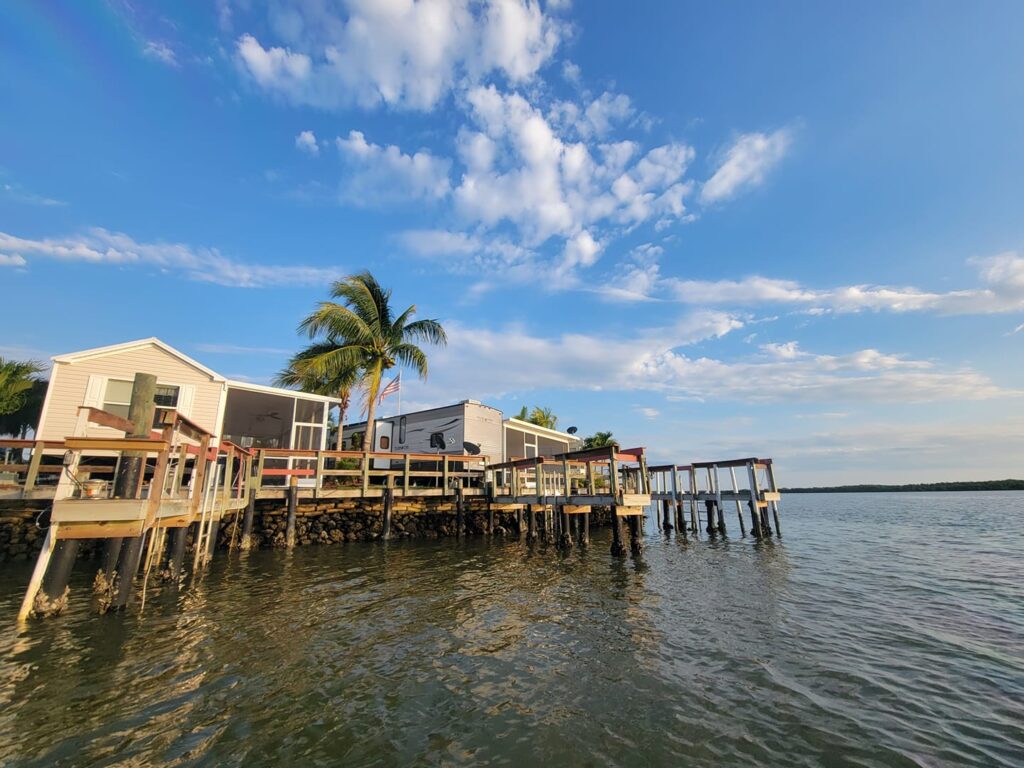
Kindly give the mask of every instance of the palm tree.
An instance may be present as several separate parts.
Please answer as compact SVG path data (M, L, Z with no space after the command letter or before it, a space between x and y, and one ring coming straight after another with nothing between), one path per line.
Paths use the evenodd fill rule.
M327 342L314 344L291 357L287 367L276 376L275 383L279 386L294 388L303 391L337 398L339 402L339 415L336 448L341 449L346 413L350 405L352 390L358 384L359 370L353 367L339 371L333 376L315 376L306 369L306 361L330 350L330 346Z
M5 360L0 356L0 414L8 414L19 410L24 404L36 380L36 376L43 370L42 366L34 361L27 361Z
M363 451L371 451L373 444L373 425L383 373L397 365L413 369L422 380L427 378L428 369L426 353L414 342L422 341L439 345L446 345L447 337L441 324L435 319L412 320L417 306L411 305L396 317L390 305L391 291L383 289L368 270L335 282L331 291L332 298L343 301L325 301L300 324L299 330L317 342L293 357L292 364L299 376L314 380L339 382L350 376L362 387L366 400L367 424L363 442Z
M608 446L614 444L613 435L611 431L599 431L583 440L582 449L588 449Z
M553 412L551 408L535 406L530 413L529 421L538 426L545 427L549 429L556 429L558 418Z

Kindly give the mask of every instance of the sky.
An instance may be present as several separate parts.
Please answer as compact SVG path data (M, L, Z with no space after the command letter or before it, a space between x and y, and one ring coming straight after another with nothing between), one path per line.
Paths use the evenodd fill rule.
M713 3L502 0L223 0L207 3L13 1L0 10L0 279L4 306L0 356L44 360L61 353L155 335L226 376L268 384L304 341L295 329L337 279L369 268L392 291L395 305L444 322L450 343L430 352L427 382L403 375L403 411L475 398L512 413L524 405L545 405L583 434L610 429L622 445L646 445L653 460L684 462L754 455L774 457L783 486L1024 477L1024 47L1018 43L1024 8L1020 2Z

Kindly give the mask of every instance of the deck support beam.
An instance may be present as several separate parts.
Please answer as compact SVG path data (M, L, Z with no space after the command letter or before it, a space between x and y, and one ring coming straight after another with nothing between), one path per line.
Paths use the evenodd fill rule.
M611 509L612 527L612 536L611 553L613 556L620 557L626 554L623 538L622 519L617 513L614 505Z

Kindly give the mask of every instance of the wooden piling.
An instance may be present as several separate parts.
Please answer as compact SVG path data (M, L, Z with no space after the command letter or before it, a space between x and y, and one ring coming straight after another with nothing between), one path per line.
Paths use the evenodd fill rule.
M132 422L133 428L128 437L136 437L149 438L155 415L155 399L157 380L155 374L135 373L129 407L128 420ZM121 454L114 480L114 497L125 499L138 498L138 491L144 477L145 453L125 451Z
M589 546L590 513L588 512L581 515L579 541L581 546Z
M527 532L527 541L531 542L536 541L537 537L536 524L536 511L532 505L528 505L526 510L528 527Z
M630 543L631 552L635 555L642 554L643 549L642 536L642 515L630 515L628 519L629 521Z
M560 543L562 548L566 550L571 549L573 545L572 526L571 516L565 511L564 505L560 505L559 510L559 514L561 525Z
M173 530L171 534L172 538L167 570L169 580L176 584L179 582L182 569L189 529L187 526L182 526Z
M256 502L256 488L250 488L243 519L242 534L239 547L243 551L247 551L251 549L252 543L252 533L254 522L254 517Z
M287 496L287 511L286 548L294 548L296 541L296 521L298 494L297 477L291 476Z
M671 521L671 501L667 499L662 500L663 514L662 529L666 532L673 530L674 527Z
M523 512L522 508L518 508L515 513L516 527L516 534L518 538L522 538L524 533L523 520Z
M717 531L717 527L715 524L715 515L714 508L716 503L712 500L705 500L706 524L706 532L709 534L715 534Z
M612 535L611 554L614 556L624 556L626 552L623 540L622 519L617 513L616 509L613 505L611 509L612 515Z
M456 512L456 529L457 537L461 538L465 535L464 526L463 490L460 484L456 489L456 498L455 502Z
M127 606L142 557L145 539L145 534L124 539L117 568L117 575L116 588L110 608L114 610L123 609Z
M35 599L41 586L57 541L57 524L51 523L45 538L21 606L17 618L18 622L24 622L31 614L35 603Z
M384 541L389 540L391 536L392 519L394 500L394 489L391 485L391 478L389 475L388 482L388 487L384 490L383 505L383 512L382 531L381 536Z
M120 558L120 554L123 543L123 537L114 537L106 540L105 547L104 562L102 570L105 585L111 585L115 577L117 565Z
M46 613L52 615L60 614L66 606L66 594L70 577L81 540L73 539L59 541L56 546L48 569L45 574L40 592L42 598L39 602L46 607Z

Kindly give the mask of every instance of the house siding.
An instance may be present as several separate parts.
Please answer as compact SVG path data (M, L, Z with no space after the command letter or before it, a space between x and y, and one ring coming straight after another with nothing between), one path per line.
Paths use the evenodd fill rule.
M187 416L203 428L219 434L219 412L223 383L212 380L210 376L154 345L150 345L101 355L71 362L55 362L47 403L37 433L41 440L61 440L76 433L78 422L78 408L85 403L92 376L94 393L98 387L100 402L90 404L101 409L104 386L97 383L99 379L133 379L137 371L156 375L159 384L179 386L183 388L180 398ZM118 431L107 428L90 426L86 434L90 436L120 436Z

